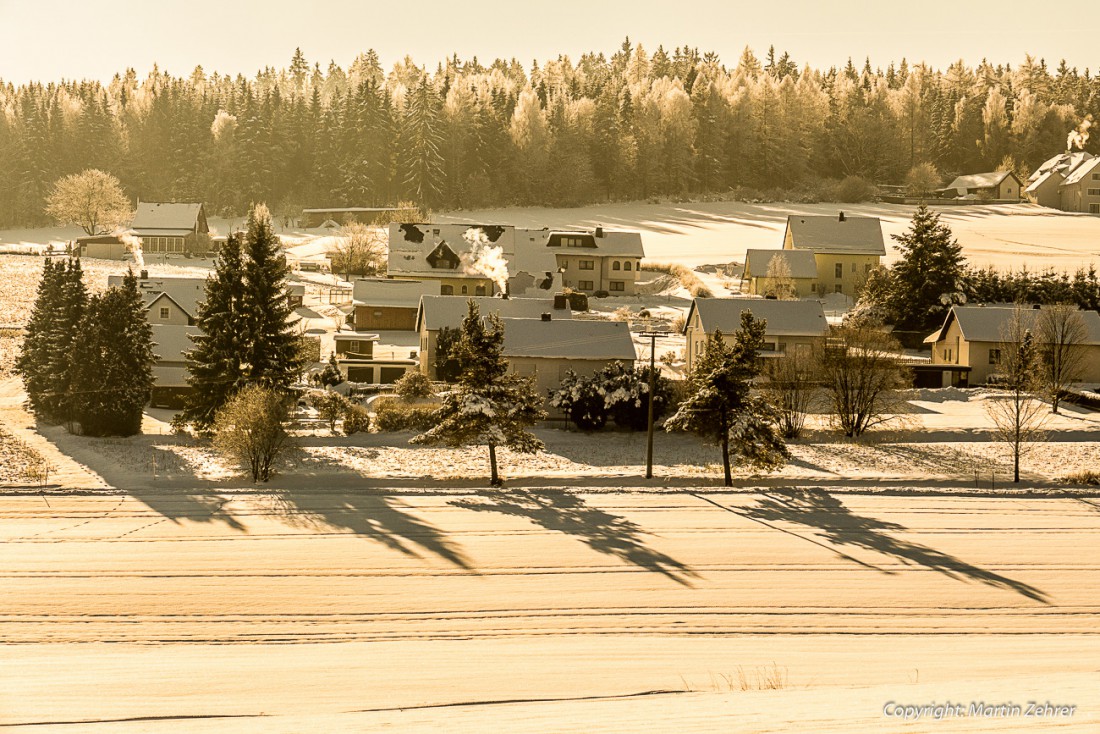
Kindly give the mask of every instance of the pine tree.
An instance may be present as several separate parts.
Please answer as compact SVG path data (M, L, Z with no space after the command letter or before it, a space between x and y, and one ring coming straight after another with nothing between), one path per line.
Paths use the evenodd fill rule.
M63 275L63 265L46 258L34 306L26 328L26 332L21 351L16 361L15 370L22 378L31 410L40 417L45 417L45 405L53 386L53 379L47 367L51 321L60 301L61 279Z
M503 357L504 328L500 318L494 314L482 320L477 304L471 300L455 350L461 366L457 385L446 396L436 416L436 425L428 431L413 438L411 443L433 445L442 444L452 446L485 445L489 449L491 486L500 486L496 449L500 445L519 453L535 453L543 448L542 442L525 429L546 417L541 400L531 379L509 373L507 360Z
M206 281L205 299L199 306L196 323L201 332L191 337L196 347L186 354L189 384L192 389L186 407L175 417L177 425L193 424L200 431L210 430L217 412L234 392L247 382L241 366L247 326L244 317L244 283L242 275L242 258L240 236L233 233L222 246L217 257L213 276Z
M965 265L961 249L947 225L941 223L938 213L932 212L923 202L914 213L909 230L900 235L891 235L899 244L903 258L892 267L890 317L897 328L909 330L930 330L940 325L946 311L957 301L962 290Z
M241 367L247 382L258 383L276 389L285 389L295 381L302 367L299 336L294 332L293 310L287 297L287 281L289 270L285 257L280 253L280 242L273 229L269 212L265 205L257 204L250 212L243 250L244 289L241 300L244 335L241 352Z
M757 355L763 344L766 322L757 320L747 308L741 315L741 325L730 344L718 330L709 335L703 353L688 378L687 395L676 413L666 421L666 430L682 430L692 432L721 446L725 486L732 486L730 450L732 429L747 425L741 414L750 407L750 382L759 372ZM750 435L759 428L753 423L752 430L739 431L733 438Z
M94 436L117 435L125 436L140 433L143 408L148 401L154 380L152 370L154 360L152 330L147 320L145 304L137 288L137 281L131 270L125 277L122 287L111 287L106 293L91 297L80 321L70 354L71 374L71 415L80 423L83 434Z
M441 138L438 105L438 100L425 75L414 90L410 90L403 121L400 141L399 178L403 181L405 196L414 200L422 206L430 206L438 200L444 176L444 162L440 152Z

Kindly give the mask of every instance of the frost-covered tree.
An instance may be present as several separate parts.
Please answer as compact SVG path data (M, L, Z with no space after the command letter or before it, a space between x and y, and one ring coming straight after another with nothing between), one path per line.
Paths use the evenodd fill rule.
M1062 303L1041 308L1036 317L1035 334L1041 383L1051 404L1051 411L1056 414L1063 395L1070 384L1080 379L1082 369L1087 358L1085 344L1089 337L1087 325L1079 309L1074 305Z
M412 439L414 444L461 446L478 445L487 446L489 453L491 486L502 485L498 470L497 448L502 446L519 453L535 453L543 448L543 443L526 429L546 417L541 400L531 379L509 373L507 360L503 357L504 328L500 318L494 314L482 319L476 302L471 300L455 346L455 352L460 368L457 384L444 396L443 403L436 414L434 427Z
M608 412L605 396L601 391L592 376L582 376L570 369L562 380L558 388L550 391L549 405L560 411L582 431L594 431L605 427L608 417Z
M753 406L750 396L751 381L759 373L758 354L763 345L765 322L756 320L747 308L741 315L741 327L734 333L731 343L717 330L709 336L702 354L695 364L688 378L685 398L674 415L666 421L666 430L682 430L691 432L718 445L721 449L725 486L732 486L731 455L731 443L732 431L739 420L745 420L741 414Z
M942 178L939 172L932 163L927 162L914 165L906 175L905 182L907 196L923 199L931 196L942 185Z
M250 384L238 391L217 411L213 426L213 444L215 449L248 471L254 482L268 482L277 463L291 442L287 429L288 413L286 394L281 391L258 384Z
M774 255L769 261L765 275L765 295L774 297L780 300L788 300L796 298L797 294L789 263L786 258L781 255Z
M886 422L895 415L899 401L898 390L911 385L907 369L898 361L902 348L879 324L869 321L846 322L833 332L834 343L822 351L817 371L830 402L831 418L847 437L858 437L871 428Z
M47 201L47 212L60 224L71 224L79 226L89 235L104 234L118 229L132 217L132 211L129 200L124 194L119 180L114 176L99 170L90 169L57 180Z
M901 258L892 268L890 315L895 326L900 329L928 331L939 326L950 306L962 300L963 282L965 263L961 248L948 226L940 221L939 214L931 211L923 202L915 211L908 230L900 235L891 235L901 249Z
M730 427L729 436L730 461L732 465L759 471L771 471L781 468L790 458L790 453L779 430L780 416L775 407L760 395L750 395L741 411L737 413Z
M1023 307L1017 305L1012 315L1002 326L997 359L995 378L999 393L991 396L985 402L985 409L994 424L993 437L1009 447L1013 463L1013 483L1020 483L1020 460L1033 443L1045 440L1044 426L1049 416L1042 401L1036 397L1042 386L1040 357Z
M359 223L349 223L341 229L335 240L331 261L332 268L335 273L343 274L345 280L350 281L353 276L372 276L384 274L387 249L387 236L381 228Z

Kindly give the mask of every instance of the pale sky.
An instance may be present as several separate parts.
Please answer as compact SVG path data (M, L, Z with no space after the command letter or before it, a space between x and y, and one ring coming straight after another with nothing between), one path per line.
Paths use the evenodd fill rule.
M942 67L960 58L973 65L985 57L993 62L1017 64L1029 53L1055 67L1061 57L1080 69L1100 67L1096 43L1100 29L1100 8L1086 2L1075 18L1060 4L1021 0L1004 0L994 3L894 3L887 0L677 0L455 0L439 1L307 0L0 0L0 79L11 82L81 78L106 80L132 66L143 76L155 62L174 75L187 75L199 63L209 72L251 75L264 66L285 67L298 46L310 62L334 60L346 69L358 53L374 47L387 71L406 54L430 68L453 53L490 62L494 57L517 58L526 67L564 53L575 59L584 51L613 52L627 35L651 52L660 43L670 50L680 44L715 51L732 67L746 44L763 57L769 45L789 51L796 62L823 68L870 56L873 66L885 66L904 57Z

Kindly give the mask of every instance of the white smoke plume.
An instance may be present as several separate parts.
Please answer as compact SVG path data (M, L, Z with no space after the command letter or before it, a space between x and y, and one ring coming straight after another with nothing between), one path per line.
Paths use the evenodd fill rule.
M464 256L465 262L464 269L466 273L483 275L493 281L501 293L507 293L509 274L507 263L503 255L503 247L491 245L484 231L479 228L471 227L464 232L463 237L471 246L469 253Z
M1088 114L1081 122L1076 129L1070 132L1067 137L1067 152L1072 151L1074 146L1083 151L1090 136L1089 130L1093 124L1092 114Z
M139 269L145 267L141 239L130 233L117 234L119 240L124 244L134 257L135 263Z

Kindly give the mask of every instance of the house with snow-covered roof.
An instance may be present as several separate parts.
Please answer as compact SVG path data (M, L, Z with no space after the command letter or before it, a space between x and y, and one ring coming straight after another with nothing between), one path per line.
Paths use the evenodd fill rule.
M141 271L137 280L137 285L146 307L148 321L154 325L194 325L198 316L199 305L205 298L206 277L166 276L149 277L147 271ZM108 279L108 287L122 287L125 275L110 275Z
M772 263L778 259L777 266L786 269L796 298L812 297L817 294L818 273L815 255L811 250L801 250L749 249L746 253L745 266L741 283L748 282L748 294L764 296L776 296L777 281L769 275L777 271L772 270Z
M788 217L783 242L783 250L805 250L813 253L817 270L817 282L811 285L812 295L823 296L829 293L841 293L853 298L871 270L880 264L886 253L880 220L876 217L851 217L840 211L837 216L807 215L792 215Z
M210 232L203 203L183 203L143 202L139 201L131 227L132 232L141 242L145 254L207 252L210 248Z
M1025 193L1029 201L1038 205L1073 212L1100 213L1100 158L1084 151L1068 151L1052 157L1039 166L1030 176Z
M1001 201L1018 201L1023 195L1023 184L1012 171L999 171L964 175L956 177L949 185L940 190L940 194L946 198L957 198L980 197Z
M759 356L766 358L779 358L794 352L808 352L816 346L822 346L828 333L828 325L821 303L816 300L780 300L761 298L695 298L689 308L683 330L686 340L685 352L686 368L689 373L704 350L707 339L719 330L725 339L731 339L741 325L741 314L748 310L756 319L765 321L764 346Z

